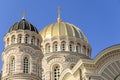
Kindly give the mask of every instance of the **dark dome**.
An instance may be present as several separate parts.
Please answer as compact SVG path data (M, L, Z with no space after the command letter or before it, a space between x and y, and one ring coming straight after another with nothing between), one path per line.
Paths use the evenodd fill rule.
M28 22L24 19L23 18L20 22L16 22L9 30L9 32L19 30L28 30L36 32L38 35L38 31L35 26L34 26L30 23Z

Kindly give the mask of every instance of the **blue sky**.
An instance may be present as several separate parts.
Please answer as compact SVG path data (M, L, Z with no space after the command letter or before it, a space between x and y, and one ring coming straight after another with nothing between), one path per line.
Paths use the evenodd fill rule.
M46 26L52 23L56 22L57 18L57 7L59 6L62 8L61 13L61 17L64 22L68 22L73 24L80 28L84 33L87 37L90 44L92 48L92 58L94 58L99 52L108 47L120 43L120 0L0 0L0 51L1 55L4 49L4 44L3 39L4 35L8 32L9 28L16 22L21 20L22 16L22 12L25 11L26 13L26 19L34 25L36 26L39 31L43 29ZM0 71L2 66L1 58L0 61Z

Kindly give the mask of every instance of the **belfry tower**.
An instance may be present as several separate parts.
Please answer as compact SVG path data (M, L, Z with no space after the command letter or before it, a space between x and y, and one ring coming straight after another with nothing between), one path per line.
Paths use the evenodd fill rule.
M40 47L42 38L41 40L41 38L36 27L26 20L24 16L20 22L16 22L9 30L7 34L5 35L4 40L5 44L5 48L2 54L2 60L3 64L2 71L2 80L40 80L41 78L41 61L43 56Z

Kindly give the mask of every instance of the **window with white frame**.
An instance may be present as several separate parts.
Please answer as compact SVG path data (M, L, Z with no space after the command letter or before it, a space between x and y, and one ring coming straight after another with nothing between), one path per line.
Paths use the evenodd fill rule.
M39 61L40 60L37 60L36 65L36 72L38 75L39 77L40 72Z
M66 45L65 44L67 43L63 42L61 44L61 50L64 51L65 51L65 47Z
M87 55L86 54L86 47L84 46L83 45L82 50L83 54Z
M28 57L24 57L23 66L23 73L29 73L29 61Z
M31 39L31 44L34 45L35 45L35 37L33 35Z
M79 43L78 43L76 47L76 51L77 53L81 53L81 47Z
M71 42L69 44L69 51L73 51L73 44L75 43Z
M54 52L58 51L58 45L56 41L54 44L53 42L53 50Z
M72 51L72 44L69 45L69 50Z
M14 34L11 38L11 42L12 44L15 43L15 36Z
M22 41L22 35L20 33L18 36L18 41L16 42L21 43Z
M10 73L12 74L15 70L15 58L13 56L10 60L10 67L9 65L10 69Z
M25 42L27 45L29 36L27 33L25 36Z
M53 74L54 80L59 80L60 74L60 66L59 65L55 65L53 69Z
M50 44L48 44L50 43L46 44L46 52L49 53L50 51Z

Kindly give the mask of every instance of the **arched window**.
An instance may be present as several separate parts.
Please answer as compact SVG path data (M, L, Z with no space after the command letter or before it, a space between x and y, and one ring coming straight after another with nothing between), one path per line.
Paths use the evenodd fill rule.
M69 51L73 51L73 44L75 43L71 42L69 44Z
M25 36L25 42L27 45L29 36L27 33Z
M85 55L90 56L90 51L88 47L87 52L87 54Z
M46 52L49 53L50 51L50 44L48 42L46 45Z
M78 43L76 47L76 51L77 53L81 53L81 47L79 43Z
M20 33L18 36L18 42L17 40L18 43L22 43L22 35Z
M84 46L83 45L82 50L83 54L87 55L86 54L86 47Z
M15 70L15 58L13 57L11 58L10 59L10 66L9 64L10 70L11 75Z
M37 40L37 45L38 47L40 42L38 38Z
M40 71L39 62L38 58L35 64L36 64L36 72L38 75L39 77Z
M34 45L35 45L35 37L33 35L31 39L31 44Z
M58 46L57 42L54 42L53 45L53 50L54 52L58 51Z
M64 41L61 43L61 51L65 51L66 47L65 48L66 44Z
M45 74L43 68L42 70L42 77L41 75L42 79L43 80L45 80Z
M29 61L28 57L24 57L23 66L23 73L29 73Z
M14 34L11 38L11 42L12 44L15 43L15 36Z
M7 38L7 45L9 45L9 38Z
M53 68L53 74L54 80L59 80L60 74L60 66L59 65L55 65Z

